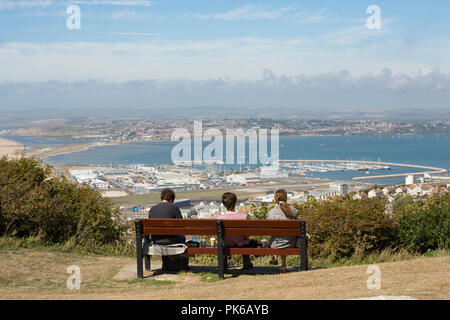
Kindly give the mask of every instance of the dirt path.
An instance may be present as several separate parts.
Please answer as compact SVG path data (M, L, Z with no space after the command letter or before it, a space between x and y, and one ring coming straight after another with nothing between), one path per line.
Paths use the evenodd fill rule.
M399 262L377 263L381 271L381 290L369 290L366 283L369 276L366 265L314 270L306 272L299 272L292 270L286 274L279 274L276 267L258 267L250 273L245 274L236 269L222 281L217 281L214 267L193 266L189 272L175 275L162 274L159 263L152 263L153 275L149 275L144 279L134 279L134 271L132 267L136 261L132 258L79 256L71 254L55 253L34 249L0 250L0 299L256 299L349 299L379 296L409 296L416 299L450 299L450 256L417 259ZM81 270L81 290L68 290L66 282L70 274L66 273L66 268L71 265L78 265Z

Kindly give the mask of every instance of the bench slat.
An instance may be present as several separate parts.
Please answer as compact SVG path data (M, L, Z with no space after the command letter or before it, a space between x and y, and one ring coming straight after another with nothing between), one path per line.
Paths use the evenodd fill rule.
M226 250L227 254L238 255L246 254L251 255L299 255L300 253L300 248L273 249L271 248L227 248ZM203 248L198 247L198 248L187 248L187 254L206 254L217 255L217 248L213 248L209 247Z
M199 228L189 227L144 227L144 235L216 235L218 229L209 227L202 228L198 227Z
M192 247L187 249L187 253L190 254L206 254L217 255L218 251L218 248L214 248L208 247L204 248L196 247L198 248Z
M266 235L281 236L300 236L300 229L289 229L269 228L225 228L224 236L237 236L241 235L250 236L262 236Z
M289 248L283 249L261 248L227 248L226 251L233 255L243 255L241 254L250 255L299 255L300 253L300 248Z
M144 227L188 227L186 226L193 227L211 227L216 228L216 220L210 219L140 219L142 222Z
M299 229L300 227L300 220L241 220L227 219L223 219L223 224L225 228L233 228L237 227L246 228L278 228Z
M267 227L280 228L300 228L300 220L245 220L223 219L224 227L249 227L258 228L262 227L267 228ZM194 227L216 227L216 219L140 219L142 222L144 227L170 226L175 227L181 227L185 226Z

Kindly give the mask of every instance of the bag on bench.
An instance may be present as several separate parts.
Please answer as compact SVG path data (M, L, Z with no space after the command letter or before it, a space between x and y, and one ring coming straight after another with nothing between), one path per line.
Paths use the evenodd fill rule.
M175 271L188 270L189 262L189 257L186 251L188 247L185 244L179 243L178 244L160 245L154 244L148 247L148 255L158 255L162 256L162 271Z

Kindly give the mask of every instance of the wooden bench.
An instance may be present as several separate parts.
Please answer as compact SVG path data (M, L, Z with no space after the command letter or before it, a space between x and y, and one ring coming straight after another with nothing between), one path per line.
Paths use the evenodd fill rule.
M209 244L205 248L199 247L188 247L187 254L191 255L206 254L218 256L218 273L220 278L223 279L226 272L226 257L229 255L300 255L300 271L308 270L307 251L306 222L302 220L225 220L203 219L135 219L136 235L137 265L137 274L138 278L143 278L143 258L145 261L145 269L150 271L150 257L147 253L151 235L204 235L217 237L217 247L210 247ZM300 248L277 249L267 248L242 248L227 247L224 241L224 236L239 236L237 235L252 236L298 236L300 239Z

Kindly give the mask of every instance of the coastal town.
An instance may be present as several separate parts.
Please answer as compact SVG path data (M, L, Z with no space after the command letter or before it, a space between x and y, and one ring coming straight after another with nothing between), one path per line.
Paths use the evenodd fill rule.
M390 184L384 184L362 183L358 181L340 181L307 177L304 172L296 172L287 167L264 166L254 170L248 170L241 172L221 172L216 168L197 169L173 166L148 167L143 165L132 165L116 167L73 167L68 170L72 179L82 184L88 184L102 192L102 196L114 199L120 206L120 210L123 217L129 220L146 216L150 207L157 203L159 192L165 188L171 188L181 195L176 202L185 218L210 218L224 213L225 209L217 200L221 192L232 190L240 195L239 207L241 211L250 212L253 205L268 204L272 203L274 199L273 191L281 187L288 191L288 198L290 202L303 202L313 198L320 201L336 197L350 195L352 199L383 198L387 201L387 210L391 210L396 198L409 194L414 200L433 195L441 189L450 189L450 176L446 174L434 175L427 173L422 176L406 175L404 183ZM321 167L317 164L309 166L310 170L330 170L330 166ZM385 170L388 168L372 166L371 170ZM346 170L359 170L353 166L348 166ZM134 199L133 195L141 196Z
M358 120L314 120L286 119L248 118L246 119L202 119L203 129L217 129L224 133L226 129L239 128L244 130L253 129L264 129L268 130L275 129L279 131L280 136L323 136L338 135L343 136L398 135L447 134L450 130L450 119L420 121ZM0 134L7 134L13 136L29 136L56 137L63 139L102 143L118 143L138 141L171 141L171 135L175 129L188 129L192 128L194 120L152 119L113 119L66 121L62 119L53 121L32 123L23 128L0 131Z
M364 182L366 178L376 175L390 173L391 165L366 161L347 161L341 160L309 161L304 162L280 162L275 165L232 168L215 164L156 165L140 164L100 166L91 164L53 165L54 174L82 184L87 184L100 191L104 197L111 198L119 206L123 218L130 219L145 216L148 209L158 201L157 195L163 188L171 188L179 194L177 205L181 207L184 217L211 217L224 211L216 201L223 190L231 190L240 196L240 209L247 210L254 204L273 202L273 190L282 187L288 191L289 201L305 201L311 197L320 201L332 197L350 194L353 199L384 197L390 205L402 194L409 194L416 199L434 194L440 187L449 188L450 178L446 170L434 171L427 167L421 167L427 171L423 174L401 175L405 182L397 184ZM84 151L92 147L133 142L170 140L172 132L177 128L192 128L192 120L96 120L78 122L74 121L67 125L60 121L44 122L36 126L3 131L4 137L37 134L43 137L57 136L79 143L41 146L37 145L28 146L6 139L2 140L2 153L17 156L21 154L43 160L51 156ZM312 120L279 120L250 118L225 120L210 119L202 121L203 129L217 129L224 133L227 128L236 127L243 129L278 129L281 135L321 136L336 135L392 135L445 134L450 128L448 120L441 120L418 122L409 121L343 120L330 121ZM334 172L353 172L353 176L363 175L362 180L320 178L311 174L318 173L328 174Z

